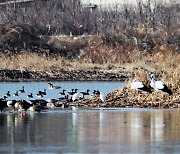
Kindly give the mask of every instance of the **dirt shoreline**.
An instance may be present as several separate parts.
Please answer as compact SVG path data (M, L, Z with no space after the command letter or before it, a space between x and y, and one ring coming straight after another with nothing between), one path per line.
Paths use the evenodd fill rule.
M128 78L132 76L132 73L128 72L117 72L119 73L113 72L109 72L94 70L77 70L69 71L59 70L39 71L31 71L11 70L0 70L0 82L23 82L44 81L124 81Z

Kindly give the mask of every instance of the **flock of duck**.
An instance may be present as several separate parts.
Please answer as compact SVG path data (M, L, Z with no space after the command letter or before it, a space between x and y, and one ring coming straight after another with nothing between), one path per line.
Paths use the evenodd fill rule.
M60 98L56 99L46 99L48 100L40 99L30 99L34 97L32 93L31 93L27 95L28 101L26 100L20 99L22 100L18 100L12 99L14 100L8 100L7 98L11 95L9 90L4 97L0 99L0 108L1 114L5 108L9 108L10 112L14 112L18 111L21 115L26 115L27 110L41 112L42 110L46 110L50 108L59 107L63 108L74 107L76 104L76 100L84 99L86 96L90 95L90 91L88 88L87 90L82 92L78 92L78 89L73 89L70 91L66 92L66 90L64 89L58 93L62 96ZM150 83L151 89L142 82L136 79L135 78L131 84L131 89L138 91L140 91L149 93L153 92L151 90L152 87L155 91L162 92L160 91L165 92L170 95L174 94L172 92L163 81L158 81L155 75L156 74L151 74L150 77ZM106 94L101 92L98 90L94 90L91 97L98 97L102 104L106 101ZM46 96L46 89L43 90L45 91L38 91L36 95L36 97L40 97L41 99L45 94ZM21 93L25 93L25 89L23 85L22 89L16 91L13 95L13 96L17 96ZM51 83L48 83L49 87L49 89L58 89L62 88L60 86L56 86Z
M14 99L10 100L8 99L11 95L10 90L9 92L8 90L7 93L2 97L4 98L0 98L0 108L1 114L5 108L11 112L15 113L17 110L20 114L21 115L26 115L27 110L32 111L40 112L48 109L51 108L59 107L64 108L72 107L76 105L75 102L78 99L83 99L87 96L90 96L90 91L88 88L86 91L78 92L78 89L71 89L71 91L67 91L64 89L62 89L59 93L59 95L62 97L55 99L50 99L50 98L46 100L42 98L47 94L47 92L45 88L43 91L38 91L36 94L36 96L33 96L33 93L27 94L27 96L28 100L21 99L19 100ZM94 90L92 93L91 97L99 97L99 98L103 103L105 100L105 94L101 92L98 90ZM23 85L21 90L16 90L12 96L16 97L21 95L21 93L26 93L25 88ZM61 89L61 86L57 86L52 84L53 83L48 83L49 86L48 89L57 90ZM36 97L41 98L39 99L32 99Z

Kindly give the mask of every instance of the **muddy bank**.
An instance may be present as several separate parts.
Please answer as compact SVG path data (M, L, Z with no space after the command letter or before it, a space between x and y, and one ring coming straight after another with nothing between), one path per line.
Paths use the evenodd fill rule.
M128 72L120 72L116 73L99 71L93 70L82 70L70 71L58 70L40 71L36 72L32 71L11 70L0 70L0 80L1 82L6 81L12 82L19 81L124 81L128 78L132 76L132 74Z

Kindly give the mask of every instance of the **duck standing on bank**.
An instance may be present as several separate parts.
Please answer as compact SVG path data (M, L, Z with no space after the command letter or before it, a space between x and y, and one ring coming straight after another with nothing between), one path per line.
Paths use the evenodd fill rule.
M86 95L89 95L90 90L88 89L87 88L86 92L80 92L82 95L84 99Z

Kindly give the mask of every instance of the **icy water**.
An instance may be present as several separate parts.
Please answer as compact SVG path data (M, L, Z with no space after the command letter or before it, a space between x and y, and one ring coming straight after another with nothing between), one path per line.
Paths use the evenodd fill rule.
M42 113L29 113L23 117L17 114L7 113L0 115L0 153L139 153L169 153L180 153L180 110L176 109L170 110L144 109L134 109L112 108L110 109L103 109L83 110L79 109L75 111L69 110L52 110Z

